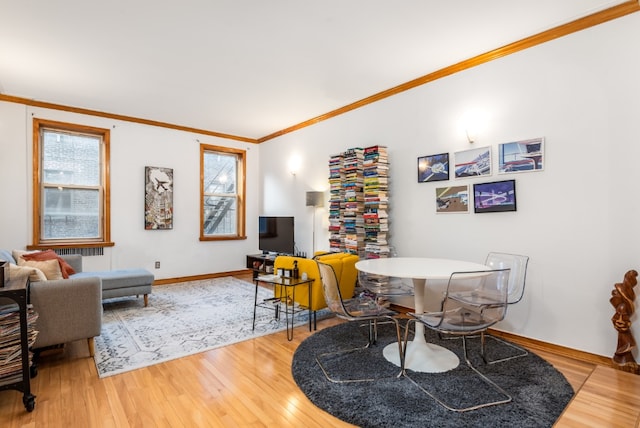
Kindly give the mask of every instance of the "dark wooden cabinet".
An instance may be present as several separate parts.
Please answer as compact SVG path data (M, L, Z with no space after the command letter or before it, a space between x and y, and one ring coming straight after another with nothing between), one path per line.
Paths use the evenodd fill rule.
M252 255L246 255L246 267L253 270L253 276L254 280L259 274L269 274L273 273L273 269L274 263L276 256L267 254L256 254Z

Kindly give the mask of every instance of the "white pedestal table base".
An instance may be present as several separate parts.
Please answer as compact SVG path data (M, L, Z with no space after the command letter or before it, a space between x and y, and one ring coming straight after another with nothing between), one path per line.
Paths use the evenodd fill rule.
M418 339L417 341L409 341L407 345L405 368L410 370L419 372L436 373L445 372L456 368L460 364L459 359L455 353L443 347ZM397 341L386 346L383 351L385 359L400 367L400 360Z

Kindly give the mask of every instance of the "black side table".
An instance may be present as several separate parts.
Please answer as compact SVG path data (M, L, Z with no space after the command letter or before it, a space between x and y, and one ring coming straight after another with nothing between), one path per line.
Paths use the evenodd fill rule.
M311 308L312 304L312 290L310 285L314 282L313 278L304 279L287 277L282 277L272 274L270 275L259 275L254 279L255 285L254 309L253 320L253 329L255 329L256 309L260 307L274 310L276 319L279 319L280 312L282 311L281 306L284 306L287 335L289 341L293 340L293 327L295 314L308 309L309 319L309 331L312 331L312 320L313 312ZM266 299L258 303L258 288L260 283L269 284L273 286L280 286L280 292L278 296ZM295 293L296 287L300 286L308 283L308 289L309 307L305 308L301 306L296 307L295 302ZM289 299L287 290L292 287L291 299Z
M23 392L23 404L28 412L34 411L35 403L35 398L30 389L30 375L36 376L37 372L34 366L30 368L28 328L28 318L29 280L28 276L11 279L4 287L0 288L0 320L3 324L0 333L3 350L7 351L9 347L15 347L16 341L19 341L21 368L17 370L11 366L11 362L0 364L0 390L14 389ZM14 304L6 304L8 300L13 300ZM14 320L17 314L17 325Z

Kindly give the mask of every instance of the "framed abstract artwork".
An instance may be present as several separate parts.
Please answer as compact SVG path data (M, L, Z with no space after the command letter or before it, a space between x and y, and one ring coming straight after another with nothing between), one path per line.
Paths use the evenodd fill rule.
M484 183L476 183L473 185L474 195L474 212L477 213L517 211L516 198L516 193L515 180L500 181Z
M498 174L505 174L523 172L542 171L544 168L544 138L537 138L526 140L499 144L498 149Z
M449 154L447 153L418 157L418 183L426 182L449 180Z
M455 178L459 178L483 176L491 176L491 147L482 147L484 148L473 149L454 153L455 171Z
M469 213L469 188L468 184L463 186L453 186L436 188L436 213Z
M145 229L150 230L173 229L173 169L169 168L155 167L146 166L145 169Z

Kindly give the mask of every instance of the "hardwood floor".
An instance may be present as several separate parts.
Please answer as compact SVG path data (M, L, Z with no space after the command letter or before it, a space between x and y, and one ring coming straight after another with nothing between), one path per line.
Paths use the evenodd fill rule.
M32 391L37 396L35 411L27 413L22 403L22 394L16 391L0 391L0 428L32 427L312 427L344 427L351 426L315 407L298 388L292 378L290 368L293 353L300 342L310 334L306 326L296 328L293 341L287 341L285 331L267 336L103 379L98 378L93 358L89 358L85 340L68 344L64 350L51 351L41 358L38 376L32 380ZM535 350L565 375L577 393L557 423L556 427L640 427L640 376L634 375L550 352ZM319 329L341 322L333 318L317 322Z

